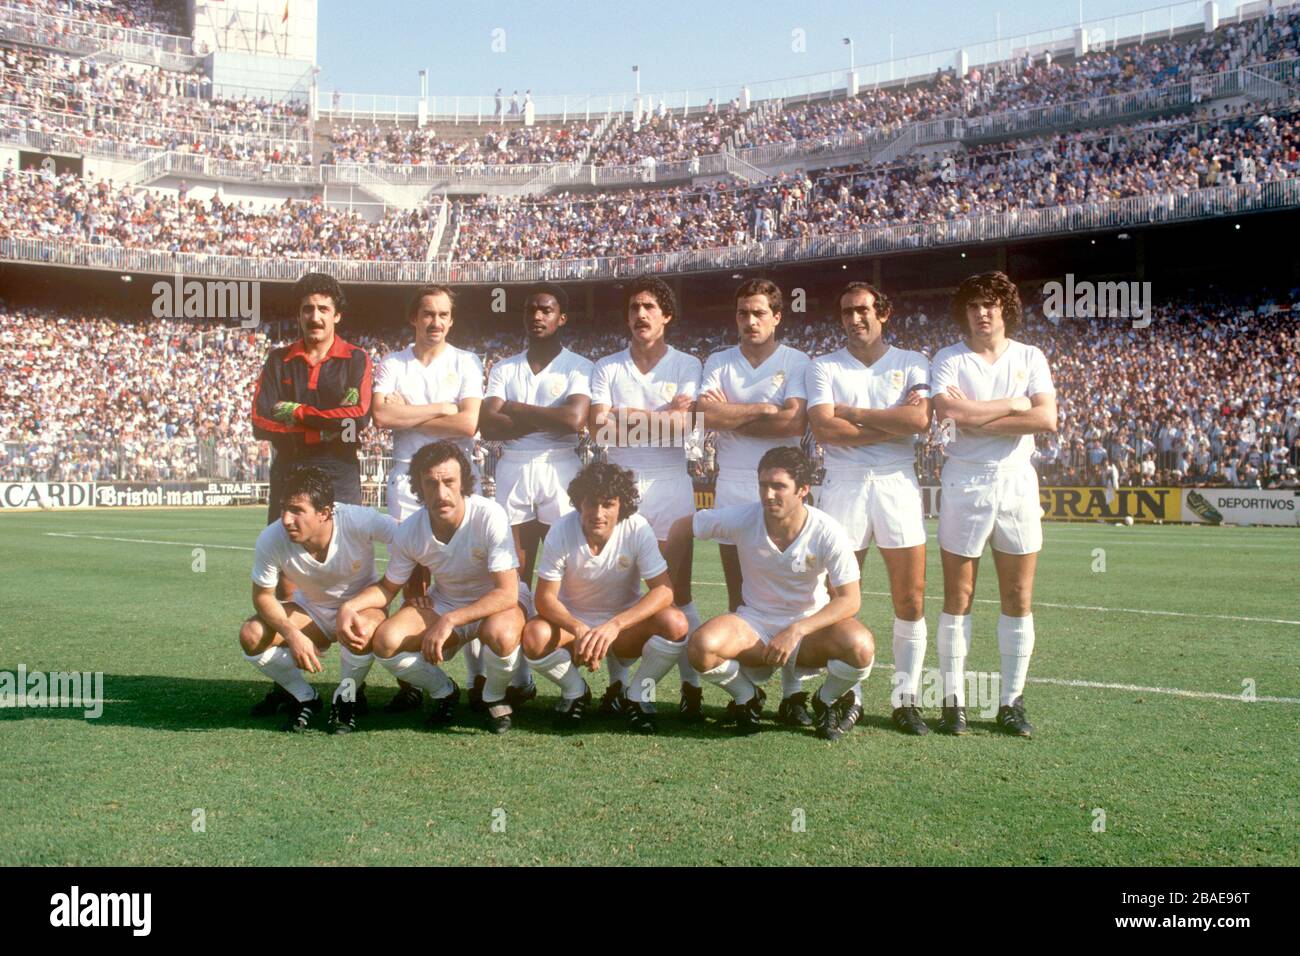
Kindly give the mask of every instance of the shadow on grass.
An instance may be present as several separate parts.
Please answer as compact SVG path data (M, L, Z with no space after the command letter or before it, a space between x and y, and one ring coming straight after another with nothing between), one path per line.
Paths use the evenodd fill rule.
M216 680L147 675L104 674L102 715L87 719L85 706L0 708L0 726L52 720L75 721L102 727L127 727L176 732L198 732L214 730L258 730L281 734L288 715L253 717L248 711L263 699L272 684L265 680ZM370 713L357 717L358 734L416 729L435 735L483 734L491 736L481 715L471 712L462 688L460 703L450 724L426 729L424 721L429 711L427 702L420 710L390 715L383 710L397 688L386 684L366 687ZM537 698L514 711L512 732L576 738L596 736L639 736L630 731L621 717L602 717L591 713L578 728L556 728L552 713L559 696L539 694ZM707 721L689 724L678 718L676 699L659 702L658 737L709 739L733 736L716 722L724 708L705 706ZM328 704L335 688L334 682L311 682L327 705L311 725L312 732L325 733ZM764 721L764 731L786 730Z

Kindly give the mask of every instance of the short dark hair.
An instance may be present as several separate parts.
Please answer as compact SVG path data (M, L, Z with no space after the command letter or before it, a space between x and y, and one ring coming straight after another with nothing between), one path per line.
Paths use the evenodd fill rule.
M778 446L769 449L761 458L757 468L758 473L771 469L783 469L789 473L797 486L812 486L814 469L810 459L799 448L792 446Z
M557 285L550 283L540 283L529 288L523 300L523 308L527 311L529 302L535 295L550 295L555 299L559 307L561 314L567 314L569 307L568 297L564 290Z
M775 282L765 278L755 278L743 282L734 294L737 302L743 298L760 295L766 296L771 310L774 314L781 314L783 307L783 297L780 289Z
M610 463L594 462L581 469L568 486L567 493L574 508L581 508L583 502L592 499L600 501L617 498L620 504L619 517L620 521L636 513L639 501L634 474L629 470Z
M317 467L306 466L295 469L287 477L281 493L280 503L282 508L287 508L289 502L292 498L305 495L314 509L320 511L333 507L335 503L333 481L325 471Z
M292 290L295 302L300 306L304 298L317 294L327 296L332 299L336 313L343 314L347 308L346 296L339 281L329 274L317 272L308 272L299 278L295 283Z
M460 470L462 495L467 496L473 493L475 480L469 460L457 445L449 441L443 440L424 445L413 454L409 467L409 474L411 478L411 488L416 499L421 505L425 504L422 493L421 476L429 469L450 460L456 461Z
M655 299L664 316L675 317L677 313L677 305L673 291L663 280L656 276L650 275L645 275L635 278L628 288L624 300L624 318L626 318L628 306L634 297L643 292L649 292Z
M449 286L433 283L427 283L417 288L412 294L408 301L406 315L408 321L418 314L422 300L427 296L443 294L447 296L454 312L455 293Z
M1012 334L1020 327L1022 320L1022 306L1018 289L1005 273L997 270L969 276L960 283L954 295L950 316L953 323L969 334L970 326L966 316L967 304L974 299L985 298L996 301L1000 305L1007 334Z
M842 306L842 300L845 295L856 292L866 292L872 294L874 308L878 317L889 317L892 313L892 303L886 294L869 282L857 280L847 283L839 292L836 299L836 313L838 317Z

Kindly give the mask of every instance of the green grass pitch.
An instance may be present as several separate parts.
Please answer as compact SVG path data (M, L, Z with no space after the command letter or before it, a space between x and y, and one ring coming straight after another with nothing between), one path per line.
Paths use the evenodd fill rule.
M977 713L967 738L903 738L888 726L892 616L879 557L868 556L861 616L876 635L879 650L862 724L837 745L770 725L749 739L734 739L711 724L686 730L675 723L676 674L660 687L661 733L647 740L594 718L583 733L562 735L549 729L556 689L539 678L540 695L500 739L480 729L466 709L451 729L425 732L417 716L372 714L352 737L287 736L247 712L269 685L240 658L237 625L249 612L249 566L262 511L251 509L8 514L0 517L1 669L103 671L106 704L99 720L72 709L0 709L0 864L995 864L1293 864L1300 855L1296 781L1300 758L1299 604L1300 530L1048 524L1036 591L1037 643L1026 700L1039 734L1032 741L1002 737ZM986 558L977 592L970 669L997 672L995 578ZM701 544L695 560L696 601L705 618L726 608L716 548ZM928 610L931 668L941 585L937 546L930 537ZM371 674L372 703L383 705L395 684L378 666ZM336 650L316 684L329 693L338 672ZM716 717L726 696L706 686L706 709ZM196 546L205 547L206 570L194 571Z

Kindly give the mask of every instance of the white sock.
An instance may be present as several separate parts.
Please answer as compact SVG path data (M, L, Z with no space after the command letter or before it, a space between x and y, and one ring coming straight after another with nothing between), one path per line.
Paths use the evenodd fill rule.
M482 699L485 704L499 703L503 700L512 675L522 654L518 647L505 657L498 656L485 644L482 649L482 659L484 667L485 684Z
M452 691L454 683L441 668L427 661L419 651L399 653L388 659L380 659L380 663L395 677L428 692L434 700L447 697Z
M623 689L627 689L630 677L630 669L635 660L621 658L612 653L607 653L606 658L609 674L609 680L611 685L616 682L622 683Z
M685 654L685 644L681 642L674 642L655 634L643 646L640 665L629 683L627 694L630 700L639 703L654 701L657 684L679 661Z
M970 615L954 615L944 612L940 614L937 636L937 647L945 701L955 696L957 706L965 706L965 690L964 667L970 643L971 625Z
M374 661L374 655L370 653L360 655L354 654L341 643L339 645L340 657L340 681L333 698L336 702L349 681L351 681L351 694L354 701L357 692L366 679Z
M724 689L737 703L744 704L750 701L755 695L755 688L751 681L744 675L738 661L730 660L708 671L702 672L700 676Z
M682 653L678 660L678 668L681 682L697 688L700 687L700 675L691 665L686 653ZM683 642L683 648L689 641L691 635L701 626L702 622L693 600L680 608L688 622L688 633Z
M518 663L511 678L510 686L517 688L525 688L533 683L532 671L528 659L521 653L519 656Z
M583 696L587 689L587 684L578 669L573 666L571 654L567 649L560 648L543 657L532 662L537 671L560 687L562 697L566 700L574 700Z
M787 698L801 691L803 682L822 673L822 668L799 667L792 658L781 669L781 677L782 697Z
M927 643L927 625L924 618L917 621L906 621L895 617L893 627L893 650L895 666L891 696L891 707L896 709L904 705L903 698L908 696L912 704L916 702Z
M469 683L472 686L476 678L484 675L484 666L482 660L483 646L480 640L476 638L466 644L463 649Z
M1033 618L1032 613L1023 617L1010 617L1004 614L1000 614L997 628L1001 663L1001 704L1007 706L1023 694L1030 660L1035 642Z
M824 704L830 704L869 676L873 665L869 664L864 667L856 667L844 661L830 658L827 663L827 677L817 694Z
M302 672L295 663L291 653L285 645L270 647L259 655L244 655L246 660L289 693L300 702L312 700L317 696L316 692L306 681Z

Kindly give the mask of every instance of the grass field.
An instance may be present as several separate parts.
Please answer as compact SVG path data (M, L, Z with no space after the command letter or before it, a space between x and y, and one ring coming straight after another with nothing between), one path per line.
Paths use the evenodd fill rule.
M237 625L248 614L251 547L263 520L261 509L9 514L0 516L1 669L103 671L105 706L100 719L85 720L80 709L0 709L0 864L949 864L1295 864L1300 857L1300 734L1300 531L1048 524L1036 595L1037 644L1026 701L1039 734L1032 740L1006 738L974 712L968 738L903 738L888 723L891 618L882 565L873 553L865 568L862 618L877 635L879 652L861 725L837 745L771 725L750 739L735 739L711 725L686 730L665 714L658 737L640 739L596 718L581 735L556 734L548 720L556 689L539 678L540 695L499 739L480 729L468 711L447 731L425 732L416 716L374 713L352 737L287 736L247 712L269 687L237 651ZM996 588L987 559L974 616L971 669L996 673ZM701 544L695 557L696 601L705 618L726 608L716 549ZM933 638L941 590L937 548L931 538L928 667L936 666ZM372 703L384 704L395 684L378 666L371 672ZM676 709L676 674L661 686L660 711ZM338 670L333 651L317 686L329 693ZM715 716L727 698L706 686L706 707ZM206 571L193 571L195 546L205 547ZM192 829L195 809L204 810L205 832ZM1104 549L1105 572L1094 571L1097 548ZM1257 700L1241 699L1252 681Z

